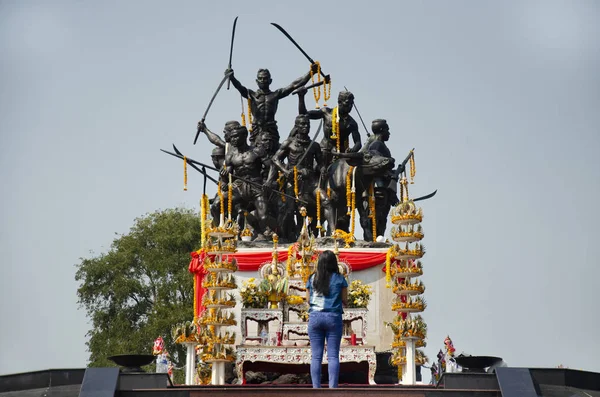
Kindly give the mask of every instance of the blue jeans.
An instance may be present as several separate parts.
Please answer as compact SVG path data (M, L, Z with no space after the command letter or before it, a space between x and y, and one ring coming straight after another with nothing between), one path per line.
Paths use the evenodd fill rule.
M313 388L321 388L321 370L325 340L327 340L327 351L329 382L329 388L337 388L340 368L339 359L339 353L342 334L342 316L340 313L320 312L313 312L309 314L308 328L312 357L310 367L310 371Z

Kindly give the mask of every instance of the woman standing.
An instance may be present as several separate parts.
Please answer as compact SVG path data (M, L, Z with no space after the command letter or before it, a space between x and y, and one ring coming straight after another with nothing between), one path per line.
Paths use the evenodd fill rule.
M321 253L318 260L316 272L310 276L306 286L307 290L307 300L310 306L309 311L308 331L312 356L310 370L313 388L321 388L321 369L325 339L327 342L327 351L329 382L329 388L337 388L339 375L339 352L342 334L342 318L343 308L347 303L347 289L348 285L345 279L339 272L337 258L332 251L328 250Z

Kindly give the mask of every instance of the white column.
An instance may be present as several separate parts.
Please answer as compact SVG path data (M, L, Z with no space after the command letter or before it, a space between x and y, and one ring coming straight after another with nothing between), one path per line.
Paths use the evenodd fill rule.
M404 367L402 380L401 384L406 385L416 385L416 376L415 353L415 344L416 338L411 337L404 339L406 346L406 363Z
M225 383L225 362L221 361L217 361L212 363L212 367L211 384L214 385L224 385Z
M196 360L195 343L186 343L187 350L186 351L186 370L185 385L193 385L194 383L196 368L195 364Z

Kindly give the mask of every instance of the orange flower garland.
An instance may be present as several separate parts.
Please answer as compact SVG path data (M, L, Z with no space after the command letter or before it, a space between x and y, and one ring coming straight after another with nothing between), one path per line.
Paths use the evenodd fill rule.
M294 182L294 192L296 200L298 199L299 192L298 183L298 171L297 166L294 166L293 168Z
M228 193L228 219L231 220L232 218L232 203L233 189L232 176L233 175L229 174Z
M416 173L416 169L414 157L414 150L411 154L410 161L410 172L411 184L414 184L414 178Z
M370 217L372 221L372 241L376 241L377 236L376 221L375 195L374 192L374 183L372 183L370 187L369 198Z
M341 144L340 139L339 124L339 120L338 107L336 106L333 110L331 115L332 131L330 138L336 140L336 147L338 152L340 152Z
M183 158L184 177L184 185L183 190L186 191L187 191L187 181L188 177L187 176L187 158L185 155Z
M317 64L318 68L316 73L314 73L311 67L310 75L311 73L311 82L315 84L315 75L317 76L317 80L316 82L320 82L321 80L321 67L319 62L315 60L315 64ZM319 109L319 102L321 95L321 87L319 86L317 87L313 87L313 94L315 101L316 105L316 109Z
M248 131L251 132L252 132L252 124L253 122L251 108L251 102L250 97L249 95L247 99L247 103L248 125L249 123Z

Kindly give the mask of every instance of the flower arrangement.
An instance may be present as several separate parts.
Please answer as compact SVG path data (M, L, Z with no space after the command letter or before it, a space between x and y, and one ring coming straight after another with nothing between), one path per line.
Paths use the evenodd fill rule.
M390 359L391 363L395 366L401 366L406 364L406 357L402 351L403 350L399 350L394 353ZM428 362L428 358L421 349L417 349L415 352L415 361L416 365L423 365Z
M308 310L302 310L298 315L298 316L303 322L307 322L309 318L309 314Z
M404 282L395 284L392 289L393 293L398 294L422 294L425 290L425 285L419 280L415 280L417 281L411 283L410 279L406 278L408 279L404 279Z
M286 300L289 306L290 305L299 305L304 303L305 298L301 296L297 295L287 295Z
M392 310L396 311L407 312L419 312L424 311L427 306L426 301L422 297L418 297L413 300L410 296L405 303L397 297L394 301L392 305Z
M222 306L235 307L236 303L235 297L229 293L226 298L218 298L215 290L210 290L208 294L204 296L203 300L203 304L207 307L216 306Z
M222 288L233 289L237 288L237 284L234 276L230 274L226 275L222 275L222 273L214 273L210 272L206 277L202 284L206 288Z
M366 308L369 303L371 298L372 290L371 286L363 284L361 280L353 280L348 289L348 308Z
M267 294L263 291L260 290L255 278L250 278L243 282L240 290L240 294L242 302L243 308L265 308L267 304Z
M203 316L200 320L201 325L236 325L237 323L234 317L234 314L229 312L224 312L220 309L210 309L208 313Z
M234 272L238 270L237 260L234 258L230 261L221 259L221 261L211 261L208 257L206 261L205 259L205 268L210 271L214 271L214 269L225 269Z
M397 316L393 323L386 323L386 326L389 326L397 337L416 337L422 339L426 339L427 333L427 326L423 319L419 314L413 318L402 319L402 316Z
M186 321L172 326L171 331L171 335L175 343L193 342L197 342L198 338L197 331L198 333L198 328L196 324L190 321Z

